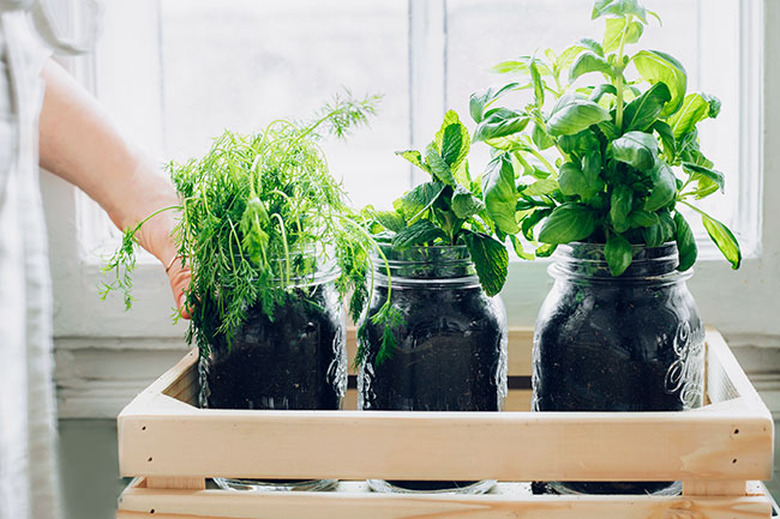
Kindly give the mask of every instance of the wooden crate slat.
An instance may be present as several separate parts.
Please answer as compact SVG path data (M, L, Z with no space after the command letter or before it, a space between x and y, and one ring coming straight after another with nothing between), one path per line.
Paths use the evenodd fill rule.
M427 517L439 519L461 518L498 519L601 519L609 518L632 519L665 518L750 519L769 519L772 509L764 496L756 495L737 498L709 497L595 496L534 496L522 491L476 496L434 496L383 495L360 491L255 494L228 492L220 490L182 491L151 490L135 487L127 490L122 497L117 519L137 519L141 517L204 519L289 519L307 517L322 519L416 519Z
M197 354L192 352L137 397L119 416L120 470L126 476L193 477L324 477L346 479L373 477L417 479L458 479L493 478L503 480L739 480L771 478L773 419L717 332L707 334L713 344L708 355L712 388L731 386L733 400L713 399L719 403L688 412L658 413L421 413L333 411L268 411L202 410L168 396L192 387ZM529 341L529 333L516 333Z

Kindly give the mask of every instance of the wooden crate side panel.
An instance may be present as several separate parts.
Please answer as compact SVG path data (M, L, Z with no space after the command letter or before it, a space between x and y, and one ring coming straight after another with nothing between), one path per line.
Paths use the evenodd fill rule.
M742 480L771 478L771 423L750 414L739 399L687 413L429 413L334 411L270 411L261 413L194 409L184 404L175 418L155 414L120 417L120 472L127 476L241 477L290 478L321 477L343 479L382 477L393 479L470 479L493 478L505 481L551 480L681 480L704 479Z
M304 493L239 494L220 491L152 491L140 489L122 494L117 519L138 519L143 517L179 519L290 519L305 518L330 519L416 519L429 517L439 519L467 518L492 519L588 519L618 518L622 519L685 518L708 519L769 519L772 507L764 496L751 496L736 498L709 497L697 498L661 498L646 496L546 496L512 495L458 496L414 496L332 492Z

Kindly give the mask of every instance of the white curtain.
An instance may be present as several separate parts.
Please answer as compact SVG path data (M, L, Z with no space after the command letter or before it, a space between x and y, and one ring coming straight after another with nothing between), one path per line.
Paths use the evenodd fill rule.
M62 516L56 450L56 415L52 377L51 291L46 237L38 174L38 117L43 95L43 85L39 73L48 55L43 43L58 50L73 51L75 46L59 40L54 32L48 5L39 0L0 0L0 519L56 519Z

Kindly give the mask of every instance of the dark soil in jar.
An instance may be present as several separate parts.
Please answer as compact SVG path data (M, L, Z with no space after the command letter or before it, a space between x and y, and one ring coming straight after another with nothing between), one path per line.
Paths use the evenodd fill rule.
M555 306L537 324L534 354L534 409L540 411L677 411L700 405L701 377L694 372L701 365L703 352L703 328L693 305L687 298L687 291L681 292L671 285L659 286L648 284L596 283L568 283L555 302ZM568 492L592 494L643 494L660 492L672 488L672 482L567 482L551 484Z
M361 396L362 408L368 410L441 411L499 411L504 395L505 378L498 375L502 364L503 330L505 325L495 312L495 303L479 288L451 289L402 289L393 287L393 305L403 312L405 323L394 330L398 343L392 357L380 364L376 364L376 353L381 343L383 327L368 323L365 330L369 351L365 367L361 373ZM472 481L388 481L393 485L410 490L425 491L457 488L476 483ZM385 287L376 287L373 301L378 302L373 311L385 300L386 291Z
M272 322L257 306L249 309L246 322L228 345L226 339L216 340L208 359L201 359L201 369L206 383L200 399L210 408L246 409L303 410L310 409L335 410L340 409L346 384L346 358L344 348L344 330L340 309L328 304L330 297L326 292L334 289L327 285L319 285L313 288L296 289L288 295L285 303L277 308Z

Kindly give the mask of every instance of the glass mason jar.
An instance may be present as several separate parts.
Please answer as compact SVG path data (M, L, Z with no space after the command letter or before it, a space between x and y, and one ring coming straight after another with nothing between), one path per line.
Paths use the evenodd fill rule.
M559 246L549 272L556 282L543 304L536 322L533 353L533 411L682 411L702 405L704 372L704 328L695 302L686 284L693 271L677 272L678 256L676 244L670 243L654 248L634 246L634 260L622 275L613 278L606 263L603 244L574 243ZM680 492L680 484L671 482L563 482L550 484L554 490L563 493L620 494L672 494Z
M347 370L345 313L335 286L340 271L331 264L309 277L289 280L293 290L287 291L284 302L277 307L272 321L263 313L259 305L249 308L246 321L229 343L221 336L211 345L209 357L201 357L199 367L201 385L200 404L203 408L278 410L337 410L341 408L347 385ZM215 479L216 484L225 489L252 491L275 490L328 490L337 484L336 480L287 480Z
M505 310L499 297L488 297L482 289L466 246L418 247L398 252L388 245L381 245L388 261L391 278L391 305L401 313L402 322L393 329L397 344L390 357L377 363L377 354L382 342L384 326L366 319L360 324L359 344L368 351L358 376L358 407L362 410L451 411L500 411L507 391L507 330ZM483 493L493 487L496 481L394 481L368 480L374 491L394 492ZM374 284L368 315L373 315L386 301L388 289L387 271L383 259L374 256Z

